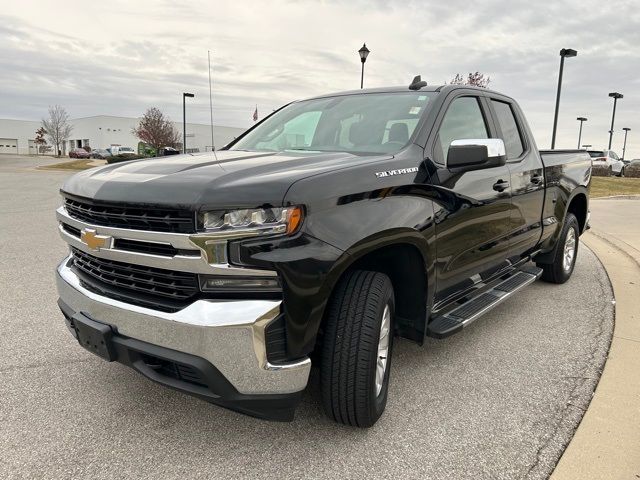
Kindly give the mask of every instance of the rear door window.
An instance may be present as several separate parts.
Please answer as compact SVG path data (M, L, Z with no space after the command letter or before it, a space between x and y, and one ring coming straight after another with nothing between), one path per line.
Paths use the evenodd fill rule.
M521 134L514 114L511 105L501 101L491 100L500 129L502 133L502 138L504 142L508 160L515 159L521 156L524 151L524 147Z

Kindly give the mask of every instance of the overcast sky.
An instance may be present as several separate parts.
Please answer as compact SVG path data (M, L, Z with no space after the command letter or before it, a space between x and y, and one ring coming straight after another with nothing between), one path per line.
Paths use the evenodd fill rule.
M211 0L186 2L135 0L102 2L66 0L60 2L25 0L3 3L0 19L0 118L36 120L44 117L48 105L63 104L73 117L96 115L139 116L148 106L160 106L173 120L181 120L181 93L188 90L197 96L189 102L188 120L203 123L209 122L207 62L207 49L212 51L214 86L214 124L249 127L256 103L261 117L290 100L359 87L360 65L357 51L365 41L371 52L365 68L365 86L406 85L418 73L431 84L443 84L459 72L481 71L492 77L491 88L515 97L523 107L541 148L549 148L561 47L578 49L578 57L566 60L557 147L576 148L579 116L587 116L582 142L606 148L612 105L608 92L621 91L625 98L618 102L613 149L622 154L623 127L631 127L626 158L640 158L640 8L631 1L558 0L553 2L509 0L384 1L225 1Z

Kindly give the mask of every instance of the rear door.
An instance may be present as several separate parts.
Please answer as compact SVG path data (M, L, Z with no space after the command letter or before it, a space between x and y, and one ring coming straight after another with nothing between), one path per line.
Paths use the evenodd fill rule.
M542 227L541 223L544 198L544 170L541 158L536 146L529 140L531 136L526 127L523 116L516 104L506 97L493 97L490 101L491 107L499 137L504 140L507 157L507 164L510 170L511 188L511 209L509 217L509 225L510 247L509 258L513 264L533 251L538 244L542 233Z
M432 182L443 190L440 201L436 200L434 205L436 221L437 274L436 303L445 302L483 282L507 266L509 221L511 198L509 169L506 165L458 173L449 171L444 164L449 146L453 140L491 138L497 135L489 114L487 100L479 96L462 94L450 101L446 107L445 113L436 120L436 133L432 148L432 159L438 167Z

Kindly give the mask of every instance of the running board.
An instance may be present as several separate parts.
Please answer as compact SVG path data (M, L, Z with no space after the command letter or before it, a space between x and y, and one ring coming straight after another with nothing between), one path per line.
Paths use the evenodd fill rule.
M490 289L442 315L438 316L428 325L427 336L441 339L458 332L523 288L537 280L542 275L542 269L534 266L528 266L519 270Z

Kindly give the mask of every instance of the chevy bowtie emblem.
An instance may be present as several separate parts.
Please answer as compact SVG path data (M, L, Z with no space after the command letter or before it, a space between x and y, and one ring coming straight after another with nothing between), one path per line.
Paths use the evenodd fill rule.
M98 235L96 230L86 228L81 231L81 235L80 240L85 244L91 249L97 251L103 248L111 248L112 236Z

